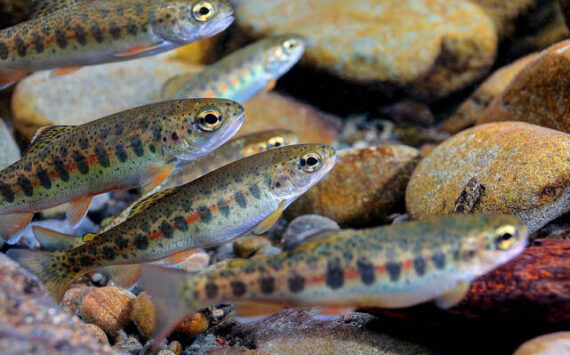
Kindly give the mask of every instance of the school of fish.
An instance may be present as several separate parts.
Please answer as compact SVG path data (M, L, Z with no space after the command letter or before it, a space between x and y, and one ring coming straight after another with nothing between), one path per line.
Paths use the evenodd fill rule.
M197 74L179 74L164 82L158 95L162 101L130 109L77 126L51 126L40 128L20 160L0 171L0 237L16 245L20 232L38 211L68 203L67 220L76 227L86 215L93 196L112 191L139 188L143 196L114 217L98 232L76 237L39 227L32 228L44 251L10 247L6 254L37 275L53 298L59 301L72 283L87 272L105 269L120 286L140 280L155 306L157 344L188 314L225 301L237 304L238 313L247 316L265 315L287 306L319 306L332 309L372 307L401 308L433 300L441 308L450 308L462 300L473 280L519 255L527 245L528 229L517 217L503 215L458 215L359 230L317 231L299 244L276 255L225 261L193 274L158 266L173 264L191 255L194 250L227 243L249 232L259 235L268 231L292 202L321 180L336 165L337 151L326 144L298 144L296 133L286 130L269 130L231 139L243 124L246 114L241 104L264 90L271 90L277 81L303 57L306 41L296 34L283 34L259 40L231 54ZM83 66L122 61L160 53L219 34L234 21L234 12L229 0L30 0L30 20L0 31L0 90L35 71L51 70L51 78L71 74Z
M215 35L229 26L233 21L233 7L225 0L87 0L32 0L31 19L6 29L0 30L0 88L8 86L33 71L53 69L52 76L58 76L71 73L83 66L120 61L156 54Z

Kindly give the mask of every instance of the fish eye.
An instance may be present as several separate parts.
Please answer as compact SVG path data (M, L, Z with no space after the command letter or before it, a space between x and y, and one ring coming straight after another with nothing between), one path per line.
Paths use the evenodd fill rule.
M506 250L512 247L516 240L516 231L515 227L511 225L501 227L495 231L495 242L497 249L502 250Z
M300 161L300 165L303 170L307 172L314 172L320 169L320 168L322 164L322 159L320 155L316 153L308 153L303 156Z
M287 50L290 50L297 46L297 42L295 40L291 39L289 40L288 40L283 43L283 47Z
M209 2L205 1L201 1L197 3L193 6L192 12L193 16L197 21L202 22L208 21L214 14L214 9L213 5Z
M268 140L268 145L271 147L279 147L283 145L284 145L284 139L281 137L273 137Z
M222 120L222 115L217 109L213 108L204 108L198 115L198 125L201 130L209 132L217 129L221 126Z

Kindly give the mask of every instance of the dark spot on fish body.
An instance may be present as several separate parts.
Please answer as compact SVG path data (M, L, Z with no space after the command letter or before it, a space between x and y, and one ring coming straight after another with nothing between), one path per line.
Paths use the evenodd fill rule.
M5 60L7 59L9 55L9 51L8 46L4 43L6 42L0 41L0 59Z
M419 276L423 276L425 273L425 269L426 263L423 257L419 256L414 259L414 269L417 275Z
M162 233L165 238L170 239L173 237L173 231L172 227L168 222L164 221L163 221L160 226L160 229Z
M60 177L61 180L65 182L69 181L69 174L66 167L64 163L61 158L55 157L53 163L56 171Z
M207 224L211 222L212 216L210 209L206 206L200 206L199 208L198 206L198 211L200 218L201 221Z
M92 266L94 263L94 259L88 256L84 255L85 256L81 256L79 260L81 266L86 267Z
M261 192L259 188L256 184L249 186L249 190L252 195L254 198L259 199L261 196Z
M131 145L133 150L138 157L142 157L144 154L144 148L142 144L141 139L137 137L136 137L131 140Z
M124 162L127 160L128 156L124 149L122 145L118 145L116 146L115 147L115 153L120 162Z
M24 176L20 175L19 177L18 175L18 184L22 189L26 196L33 196L34 193L32 184L31 183L29 179Z
M75 37L78 42L80 45L85 46L87 43L87 34L85 30L82 26L78 25L77 24L74 28L75 33Z
M112 38L116 40L120 38L121 36L121 29L116 23L112 22L110 25L109 30L110 35L111 33Z
M95 154L99 163L102 167L106 168L110 166L110 161L108 155L107 157L107 152L104 147L98 146L96 147L95 148Z
M133 22L129 22L127 25L127 31L130 35L135 36L138 32L138 26Z
M90 31L92 34L97 43L102 43L104 39L104 35L103 32L100 27L96 24L90 27Z
M154 144L149 144L149 151L153 154L155 154L156 153L156 149Z
M162 134L162 129L160 123L156 122L154 122L152 127L153 137L155 141L160 141Z
M342 253L344 261L347 263L350 263L352 261L353 255L351 251L352 250L345 249Z
M15 197L14 193L10 186L4 183L0 182L0 193L3 196L4 200L10 203L11 203L14 201Z
M89 141L87 137L81 137L79 140L79 144L80 148L85 150L85 149L89 148Z
M73 156L73 158L76 163L77 167L79 171L82 175L87 175L89 172L89 165L85 156L78 151L74 151Z
M434 263L437 269L443 269L445 266L446 261L445 260L445 254L444 254L441 252L437 252L432 256L432 260Z
M300 292L304 289L305 285L305 278L299 275L296 275L288 279L288 286L291 292L296 293Z
M179 229L184 232L188 230L188 225L184 217L180 216L176 216L174 220L176 228Z
M32 42L37 53L42 53L44 50L45 49L42 36L35 32L31 35L32 38Z
M56 29L55 32L55 36L57 45L62 49L66 48L68 44L65 32L60 29Z
M115 257L115 253L112 247L106 246L102 248L102 252L104 259L109 260L113 260Z
M141 230L142 230L146 233L150 233L151 231L150 232L150 227L148 223L144 222L142 222L140 226Z
M191 203L187 200L186 200L181 203L181 206L186 213L189 213L191 210Z
M148 248L149 243L145 235L140 234L135 237L134 242L135 247L140 250L144 250L144 249Z
M400 278L401 271L401 267L400 263L392 262L390 262L386 264L386 269L388 273L390 280L390 281L395 282Z
M19 37L15 37L14 40L14 44L15 42L17 52L20 57L25 57L27 53L27 50L26 45L23 40Z
M241 192L237 192L234 197L238 205L242 208L246 208L247 206L247 202L243 193Z
M269 276L260 279L260 288L263 294L270 294L274 292L275 288L275 280L273 277Z
M218 208L220 212L224 217L228 217L230 213L230 207L224 204L219 204L219 208Z
M218 287L215 283L209 282L205 285L205 292L206 296L208 299L212 299L216 297L218 294Z
M63 146L59 149L59 153L63 159L64 158L67 157L68 153L67 147Z
M116 123L114 127L114 131L116 136L119 137L121 137L123 133L124 129L123 124L121 123Z
M115 235L114 241L118 248L123 249L127 247L129 243L127 239L123 238L121 235L117 235L116 237Z
M329 287L333 289L337 289L343 286L344 282L344 271L341 266L337 259L333 259L335 260L331 260L327 263L326 278L326 283Z
M246 293L247 287L243 282L239 281L233 281L230 283L231 289L232 287L232 292L235 297L240 297L242 296Z
M109 132L110 131L106 128L101 128L99 133L100 139L104 141L108 138Z
M365 285L369 285L373 283L374 283L375 280L374 267L371 262L364 260L359 260L361 259L357 260L357 265L361 280Z

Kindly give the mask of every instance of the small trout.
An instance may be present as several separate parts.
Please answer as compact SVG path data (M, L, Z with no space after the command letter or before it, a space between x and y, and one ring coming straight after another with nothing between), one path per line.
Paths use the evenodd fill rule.
M186 315L213 303L235 302L240 313L251 316L290 305L337 307L371 307L394 308L406 307L432 300L440 307L448 308L458 303L468 291L470 282L520 254L526 246L528 230L524 224L512 216L456 215L428 221L412 222L369 229L324 232L311 237L293 250L276 255L250 259L235 259L220 268L208 270L199 274L191 274L149 265L143 266L141 279L143 288L149 292L157 309L157 334L160 340Z
M301 37L294 35L281 36L263 39L233 53L198 74L183 74L173 77L164 84L162 90L163 99L194 97L219 97L231 99L241 103L245 102L259 92L272 89L275 85L277 79L287 72L301 57L305 49L304 41Z
M233 7L225 0L48 0L32 0L32 11L30 20L0 31L0 87L5 87L18 80L30 72L58 68L51 74L55 76L68 74L84 66L120 61L159 53L215 35L229 26L233 21Z
M72 281L83 274L92 270L114 265L143 263L161 259L174 253L200 247L206 247L230 241L255 227L255 232L262 233L277 221L283 210L299 196L325 176L336 163L336 151L328 145L305 144L288 146L256 154L225 166L185 185L158 193L139 203L125 222L99 235L88 234L82 238L61 237L70 241L83 239L84 243L69 250L48 252L14 249L8 250L8 255L18 261L37 275L42 280L53 297L59 300ZM59 238L59 235L35 235L43 245L46 238Z
M258 132L235 138L229 141L216 150L204 157L190 162L174 171L162 184L149 191L145 192L141 198L125 208L120 213L109 220L105 224L100 232L108 230L126 220L131 210L140 200L144 199L153 194L163 190L183 185L223 166L238 160L254 154L287 145L296 144L298 140L296 134L290 131L279 129Z
M127 110L78 126L51 126L40 129L22 158L0 172L0 236L6 238L15 234L28 224L34 213L67 202L71 202L67 215L71 225L77 225L87 212L92 196L105 192L142 186L157 186L179 165L207 154L227 141L241 127L244 117L244 109L240 104L226 99L183 99L151 104Z

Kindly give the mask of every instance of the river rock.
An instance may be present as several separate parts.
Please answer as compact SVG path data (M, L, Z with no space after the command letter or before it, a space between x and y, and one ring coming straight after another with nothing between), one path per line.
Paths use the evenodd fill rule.
M357 354L435 354L435 352L426 347L381 333L374 330L375 317L361 313L351 313L346 317L339 316L332 319L322 319L319 315L319 309L287 309L255 322L243 324L231 320L213 331L218 338L218 344L212 344L207 348L202 348L204 353L213 354L240 353L251 352L254 348L256 353L265 354L269 353L304 354Z
M513 355L549 355L570 354L570 331L565 331L563 332L559 332L543 335L528 341L523 344L515 351Z
M539 54L533 53L519 59L503 67L496 71L483 82L467 100L463 102L456 112L442 124L442 130L449 133L456 133L470 126L473 126L481 115L493 100L496 97L501 94L515 76L531 61Z
M416 149L402 145L382 145L363 148L353 148L338 152L338 160L334 168L319 182L292 204L286 211L286 218L291 219L304 214L317 214L330 218L342 226L354 226L377 225L384 221L403 200L407 183L413 170L421 158L420 154Z
M298 217L297 217L290 222L282 237L282 246L284 250L292 250L306 239L311 236L323 231L340 230L339 226L336 222L329 218L317 215L303 215Z
M485 192L474 206L472 213L503 213L516 215L526 223L532 233L550 221L570 210L570 135L565 133L522 122L502 122L478 126L464 131L452 137L441 144L429 155L422 160L412 175L406 191L406 207L411 219L420 219L432 216L450 214L453 210L455 202L469 180L473 178L485 186Z
M10 131L2 119L0 117L0 170L8 166L14 162L20 159L20 151Z
M307 38L306 49L302 61L305 65L349 81L359 83L371 83L407 89L411 95L426 100L437 99L464 87L481 77L493 62L497 45L497 37L493 23L480 7L468 1L458 0L386 0L379 3L373 0L352 1L338 0L275 0L268 6L264 0L238 1L236 5L237 25L247 35L258 38L283 33L297 33Z
M135 300L135 296L127 290L124 290L114 287L109 286L96 289L85 295L79 309L81 315L85 322L97 325L109 336L114 337L117 335L119 330L129 322L132 307Z
M151 300L150 296L145 292L141 292L133 303L132 310L130 317L131 321L135 324L140 333L146 340L151 338L155 328L155 309L154 305Z
M110 347L98 344L96 339L88 332L83 322L61 310L48 294L45 288L36 277L0 252L0 354L114 354Z
M554 45L543 51L515 77L501 95L497 96L480 116L477 122L479 124L498 121L523 121L551 128L570 133L570 102L568 98L570 94L570 78L567 74L570 69L570 39Z

